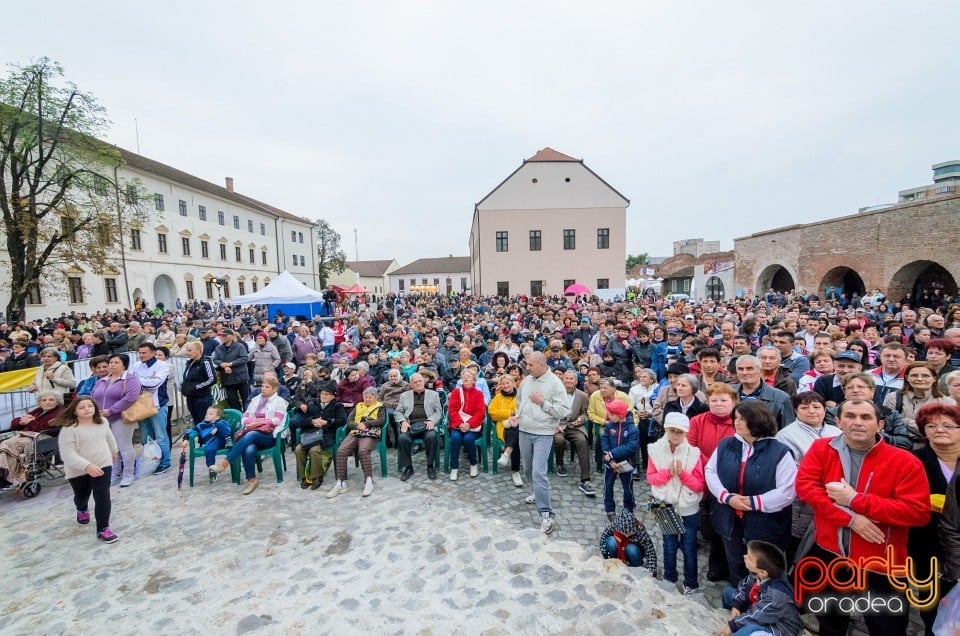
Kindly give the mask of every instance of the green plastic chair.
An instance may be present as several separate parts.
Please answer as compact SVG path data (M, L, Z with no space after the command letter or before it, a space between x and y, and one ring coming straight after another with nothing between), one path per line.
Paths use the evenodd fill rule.
M275 431L275 445L269 448L257 450L255 457L258 472L263 472L262 462L262 458L268 455L272 457L278 483L283 483L283 473L287 468L286 464L284 435L289 429L290 418L288 413L279 431Z
M242 413L234 409L224 409L223 415L223 419L229 423L231 428L231 436L227 441L225 448L219 449L216 453L217 456L225 456L229 453L233 445L233 436L240 430L241 424ZM198 445L196 436L190 436L189 441L188 457L190 465L189 478L189 483L190 487L194 487L195 468L194 463L197 458L205 459L205 452L203 447ZM233 483L240 484L240 467L235 463L231 465L231 476Z
M389 413L385 413L384 425L381 429L381 434L375 450L379 454L381 471L381 477L386 478L388 474L387 460L386 431L390 421ZM342 426L337 429L335 442L333 450L334 458L347 433L347 426ZM355 462L355 466L359 467L359 457L358 452L354 453Z
M496 435L495 428L495 424L487 414L484 420L481 436L476 442L477 447L480 454L481 467L483 472L489 472L488 457L488 448L492 449L491 455L494 459L492 470L493 474L497 474L498 468L496 461L502 443Z

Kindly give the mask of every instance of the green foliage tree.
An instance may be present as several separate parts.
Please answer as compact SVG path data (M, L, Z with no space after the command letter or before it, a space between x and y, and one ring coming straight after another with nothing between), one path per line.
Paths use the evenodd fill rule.
M11 65L9 74L0 80L0 209L4 238L10 261L10 297L5 310L9 319L23 318L27 299L42 288L61 294L68 287L63 283L68 271L102 271L116 266L119 259L117 226L122 224L122 216L132 210L139 211L141 195L138 183L119 184L116 171L122 162L117 148L97 140L109 123L104 109L94 98L63 79L63 67L46 57L25 65Z
M332 274L341 273L345 268L346 256L341 246L341 237L325 219L317 222L317 243L319 278L321 288L327 287L327 281Z
M649 257L648 253L642 253L635 255L628 255L626 262L626 270L629 270L639 265L644 265L649 264Z

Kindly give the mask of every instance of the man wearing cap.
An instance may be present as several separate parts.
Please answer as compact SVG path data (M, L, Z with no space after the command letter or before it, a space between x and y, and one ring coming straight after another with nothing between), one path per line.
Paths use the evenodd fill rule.
M276 346L282 363L293 362L293 352L289 340L280 334L280 330L275 326L270 326L267 330L269 341Z
M212 357L213 354L220 342L216 337L216 330L211 327L204 327L200 329L200 334L199 341L202 346L203 352L203 356Z
M555 371L558 369L565 371L573 369L573 364L569 357L562 352L562 345L560 340L554 340L550 342L549 356L547 359L547 363L551 371Z
M853 351L844 350L833 354L835 373L821 376L814 382L813 390L824 398L827 407L834 407L845 399L842 384L845 377L851 374L862 372L862 360L860 355Z
M294 450L297 460L297 474L301 479L301 488L316 490L322 485L324 475L333 458L332 449L335 442L337 430L346 423L346 413L343 405L335 400L337 385L331 381L322 385L319 398L309 399L298 407L297 412L291 422L291 433L299 442ZM322 430L322 438L304 444L303 438L306 433L317 429ZM308 457L310 461L309 469L305 469Z
M246 346L238 342L235 333L229 329L225 329L221 337L223 341L214 350L211 360L220 373L221 384L224 390L229 408L244 411L249 398L250 387L247 366L248 352Z
M682 333L680 329L672 326L667 333L667 340L656 345L653 355L651 368L657 375L660 380L664 379L666 375L666 369L671 360L678 359L682 354L682 348L680 344Z

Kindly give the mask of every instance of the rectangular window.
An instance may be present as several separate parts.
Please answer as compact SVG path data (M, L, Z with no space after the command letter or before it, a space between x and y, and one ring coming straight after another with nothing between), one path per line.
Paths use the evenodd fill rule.
M241 251L241 247L237 246L235 246L235 259L237 262L241 262L242 258Z
M425 286L426 285L428 284L428 279L426 278L422 278L421 280L421 284Z
M118 303L117 282L115 278L105 278L104 281L105 285L106 301L108 303Z
M220 244L219 247L220 255L220 259L222 260L226 260L227 258L227 251L226 247L228 247L224 244Z
M298 262L298 257L297 255L293 255L293 265L296 266L298 265L299 261Z
M68 240L72 240L75 232L75 225L72 217L65 215L60 216L61 228L61 236Z
M203 240L200 242L201 248L201 254L202 258L209 258L209 246L208 241Z
M207 299L211 299L214 297L213 288L213 280L205 280L205 291Z
M258 283L257 281L253 281L251 282L252 288L252 292L254 292L254 293L258 291Z
M188 279L186 282L186 294L188 300L195 300L193 281Z
M537 297L542 295L543 284L543 280L537 280L533 281L530 281L530 292L531 296Z
M296 232L295 230L291 230L291 242L296 242Z
M597 279L596 289L609 289L609 279L605 278Z
M249 250L249 261L251 264L255 264L255 250L251 247Z
M304 236L302 232L298 232L298 242L301 244L303 244L304 240Z
M239 216L235 215L233 217L233 224L234 228L239 230L240 228L240 220Z
M448 277L446 279L446 289L445 293L448 295L452 293L453 289L452 278Z
M541 230L530 230L529 235L529 247L530 251L541 251L542 245Z
M42 304L42 300L39 285L37 284L33 284L28 287L27 291L27 295L26 304L34 305L38 305Z
M245 294L246 293L245 288L245 281L238 281L238 292L241 296Z
M300 260L301 262L301 266L306 266L306 263L305 256L301 255Z
M96 229L97 239L101 247L108 247L112 245L113 236L112 235L112 226L104 221L101 221L97 223Z
M610 233L609 228L599 228L597 231L597 249L609 249L610 245Z
M223 287L223 291L222 293L224 298L230 298L231 296L229 287L229 283L228 281L224 281Z
M563 229L563 250L572 250L576 249L576 242L575 229Z
M161 253L167 253L167 240L166 234L158 233L157 237L158 239L158 251Z
M438 278L434 278L433 281L433 285L439 290L440 279Z
M409 285L411 289L416 285L416 279L414 278L410 278L409 281Z
M191 247L190 245L190 241L189 237L182 237L182 252L183 256L190 256Z
M508 252L508 231L496 231L496 252Z
M262 259L262 263L263 265L267 265L267 261L268 257L267 251L262 251L261 253Z
M84 302L84 298L82 280L80 277L68 277L68 284L70 303L75 304L79 304Z
M404 279L398 279L398 290L402 292L403 291L405 290L405 283Z
M155 209L158 211L164 211L165 207L163 194L155 193L154 197L155 199Z
M576 283L576 279L565 279L563 282L563 289L564 291L570 286Z
M178 200L179 212L180 216L184 217L188 216L187 202L183 199Z
M264 223L260 223L260 234L265 236L266 234L266 227Z
M207 214L205 206L200 205L199 207L198 205L198 216L201 221L206 221L207 219Z
M465 293L467 290L467 279L466 277L462 277L460 278L460 282L461 292Z
M497 282L497 295L501 297L509 297L509 282L503 281Z
M691 279L687 278L683 279L683 292L687 294L690 290Z
M131 231L131 250L136 250L138 251L142 249L141 242L141 233L140 229L132 228Z
M223 211L218 211L218 224L222 226L226 225L225 224L225 216Z
M132 205L136 205L138 202L138 195L136 187L134 184L128 184L125 197L128 204Z
M254 231L254 224L253 220L249 219L248 218L247 227L249 233L253 233Z
M100 196L107 196L107 180L102 177L98 175L94 175L94 189L96 194Z

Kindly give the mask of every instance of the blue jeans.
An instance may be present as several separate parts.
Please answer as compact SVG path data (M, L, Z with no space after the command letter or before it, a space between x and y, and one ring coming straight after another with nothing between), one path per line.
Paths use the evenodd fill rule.
M732 633L731 636L747 636L751 634L762 633L768 634L772 633L766 626L755 624L749 624ZM733 587L728 586L723 588L721 595L723 609L732 609L734 600L737 593L737 589Z
M161 460L158 468L170 466L171 462L170 455L170 441L167 435L166 424L166 419L167 409L165 405L158 409L158 413L140 422L139 425L141 443L145 444L148 439L153 439L157 441L161 449Z
M476 440L481 433L468 432L464 433L457 429L450 429L450 447L449 451L450 455L449 460L451 469L458 469L461 450L461 445L466 447L469 462L471 466L477 465L477 455Z
M530 473L533 483L535 500L539 513L547 512L553 516L550 485L547 473L548 461L553 445L553 435L537 435L521 430L519 434L519 442L521 458L523 464L524 472Z
M604 508L605 512L615 512L616 508L614 496L614 485L618 477L623 488L623 507L631 511L635 510L635 502L633 493L632 478L633 472L625 473L616 473L606 463L604 466Z
M625 546L625 552L626 562L629 567L638 567L642 565L642 557L640 549L637 545L631 543ZM610 558L617 558L618 550L616 538L611 536L606 539L605 545L607 552Z
M204 449L206 465L209 467L216 463L216 455L217 451L225 447L225 442L220 438L215 436L204 443Z
M664 566L663 579L674 583L678 580L677 563L677 550L683 551L684 577L683 583L685 587L696 589L698 585L697 550L697 532L699 524L699 512L682 517L685 531L682 535L663 535L663 560Z
M255 431L244 434L240 440L235 443L227 456L227 461L231 463L238 459L242 460L245 475L248 480L256 478L256 451L273 447L275 443L274 435Z

